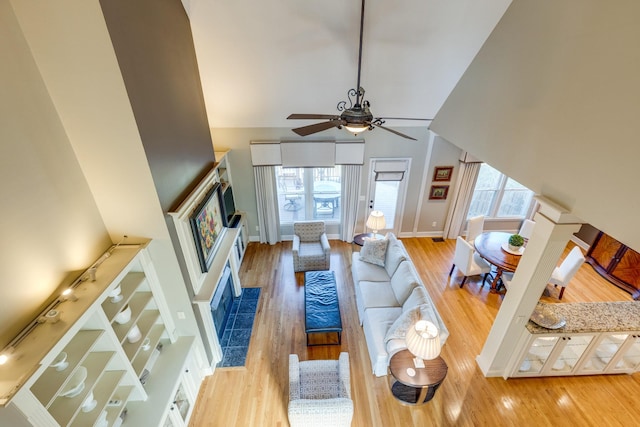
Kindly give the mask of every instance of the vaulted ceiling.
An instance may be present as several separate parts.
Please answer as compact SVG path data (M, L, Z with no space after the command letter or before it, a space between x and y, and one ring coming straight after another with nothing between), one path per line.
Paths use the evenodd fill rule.
M347 91L356 86L358 46L361 0L330 0L316 1L284 0L258 1L183 0L192 27L210 126L214 128L239 127L290 127L294 124L285 119L291 113L335 114L338 101L347 100ZM511 0L489 0L481 2L474 0L443 1L437 0L368 0L366 4L361 82L375 116L433 118L509 5ZM404 127L425 123L401 122Z

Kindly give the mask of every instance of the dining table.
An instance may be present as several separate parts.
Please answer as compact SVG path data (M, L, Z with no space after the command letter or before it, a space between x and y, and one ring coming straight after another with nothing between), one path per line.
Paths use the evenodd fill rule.
M474 241L474 247L478 254L489 263L496 267L496 271L491 286L491 293L497 292L498 284L503 272L515 272L524 250L524 246L518 251L509 250L508 244L509 238L513 233L494 231L488 231L480 234Z
M336 209L339 205L340 192L341 188L340 183L329 181L318 181L314 183L314 191L313 195L314 203L314 217L323 211L327 211L331 213L333 218Z

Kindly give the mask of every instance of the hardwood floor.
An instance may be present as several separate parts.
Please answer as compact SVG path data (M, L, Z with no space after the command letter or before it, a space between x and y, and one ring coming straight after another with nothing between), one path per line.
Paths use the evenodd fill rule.
M445 426L636 426L640 421L640 410L636 402L640 394L640 374L603 376L520 379L484 378L474 359L480 352L502 301L503 295L489 293L489 286L480 287L481 279L471 276L461 290L458 285L462 276L448 277L456 240L437 243L428 238L402 239L433 300L451 334L441 353L449 366L448 374L432 401L420 407L402 406L390 393L387 377L375 377L372 372L362 329L358 322L350 266L351 244L332 240L331 268L336 273L343 327L342 346L305 346L303 273L293 274L290 241L274 245L251 243L246 252L240 275L244 287L263 287L246 366L241 368L217 368L213 376L205 378L191 421L190 426L287 426L288 380L288 354L295 353L303 360L328 358L337 359L340 350L350 352L352 395L355 409L352 427L430 425ZM585 263L565 291L562 302L613 301L630 301L630 295L605 281ZM558 302L554 289L549 297L542 297L543 301Z

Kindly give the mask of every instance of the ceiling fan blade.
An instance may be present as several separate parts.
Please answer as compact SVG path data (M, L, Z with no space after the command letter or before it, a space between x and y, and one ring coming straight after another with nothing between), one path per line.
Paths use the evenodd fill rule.
M417 141L417 139L397 131L390 128L385 127L378 124L372 123L367 123L375 127L380 128L387 131L407 139Z
M404 120L423 121L433 121L433 119L419 118L415 118L397 117L380 117L375 120Z
M335 127L339 127L344 124L342 120L332 120L315 124L297 128L292 129L292 131L301 136L305 136L326 130Z
M335 115L319 114L292 114L287 117L287 119L312 119L310 120L319 119L335 119L339 117L340 116Z

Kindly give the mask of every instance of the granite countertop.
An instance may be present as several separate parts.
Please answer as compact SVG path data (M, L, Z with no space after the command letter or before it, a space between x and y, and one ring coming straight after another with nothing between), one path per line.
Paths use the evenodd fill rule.
M551 304L539 303L536 309L540 310L544 309L546 313L551 313L559 319L564 318L567 323L558 329L548 329L540 326L530 320L526 326L527 330L534 334L563 333L604 332L640 331L640 302L632 301L622 301L620 302L563 303Z

